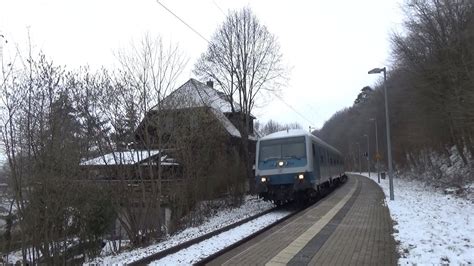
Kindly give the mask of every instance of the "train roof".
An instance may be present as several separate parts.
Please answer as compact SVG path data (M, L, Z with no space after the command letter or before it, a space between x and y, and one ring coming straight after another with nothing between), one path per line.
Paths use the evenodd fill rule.
M263 141L267 140L278 139L293 137L303 136L307 136L314 140L317 143L327 148L332 151L337 153L342 156L342 154L335 148L325 142L311 133L305 130L299 129L288 129L290 130L286 130L273 133L270 134L261 138L259 141Z

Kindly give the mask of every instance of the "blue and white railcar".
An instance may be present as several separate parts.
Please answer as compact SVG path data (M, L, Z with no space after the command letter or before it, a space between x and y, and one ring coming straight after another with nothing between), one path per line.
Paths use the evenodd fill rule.
M260 196L266 200L270 200L278 204L294 200L300 197L309 198L317 196L321 189L329 186L334 182L338 182L345 178L343 156L339 151L307 131L301 130L287 130L274 133L261 138L257 143L256 154L256 165L255 169L257 190Z

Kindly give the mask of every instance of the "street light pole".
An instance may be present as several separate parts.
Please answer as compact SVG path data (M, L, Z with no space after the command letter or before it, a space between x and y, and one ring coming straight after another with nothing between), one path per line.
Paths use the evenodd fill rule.
M377 123L377 119L375 118L371 118L370 121L374 121L375 123L375 133L376 151L376 157L375 155L376 163L376 168L378 180L378 183L380 183L380 179L379 162L379 157L378 140L378 134Z
M3 72L4 71L3 60L3 46L4 42L6 45L8 42L4 35L2 34L0 34L0 38L4 39L2 40L4 41L0 41L0 53L1 69L2 67L1 71Z
M386 126L387 142L388 164L389 185L390 189L390 200L394 200L393 176L391 144L390 133L389 113L387 96L386 73L386 67L382 68L375 68L369 71L368 74L377 74L383 72L384 74L384 88L385 110Z
M359 142L355 143L358 145L358 154L359 166L359 170L360 174L362 173L361 162L360 154L361 156L360 151L360 144Z
M369 136L368 134L364 134L365 137L367 137L367 168L369 177L370 179L370 145Z

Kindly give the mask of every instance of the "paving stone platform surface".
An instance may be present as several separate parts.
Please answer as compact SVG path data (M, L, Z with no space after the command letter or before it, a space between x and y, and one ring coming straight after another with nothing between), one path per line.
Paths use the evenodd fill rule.
M383 192L375 182L365 177L356 175L350 175L348 181L329 195L301 213L212 261L207 265L396 265L398 257L396 250L396 245L392 235L393 231L393 223L390 217Z

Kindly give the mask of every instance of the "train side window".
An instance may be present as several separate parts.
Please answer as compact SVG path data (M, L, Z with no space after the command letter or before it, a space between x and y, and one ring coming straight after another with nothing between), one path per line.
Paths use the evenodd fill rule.
M322 163L324 163L324 158L322 154L320 157L321 164Z
M312 151L313 157L316 153L315 150L315 146L313 142L312 147Z

